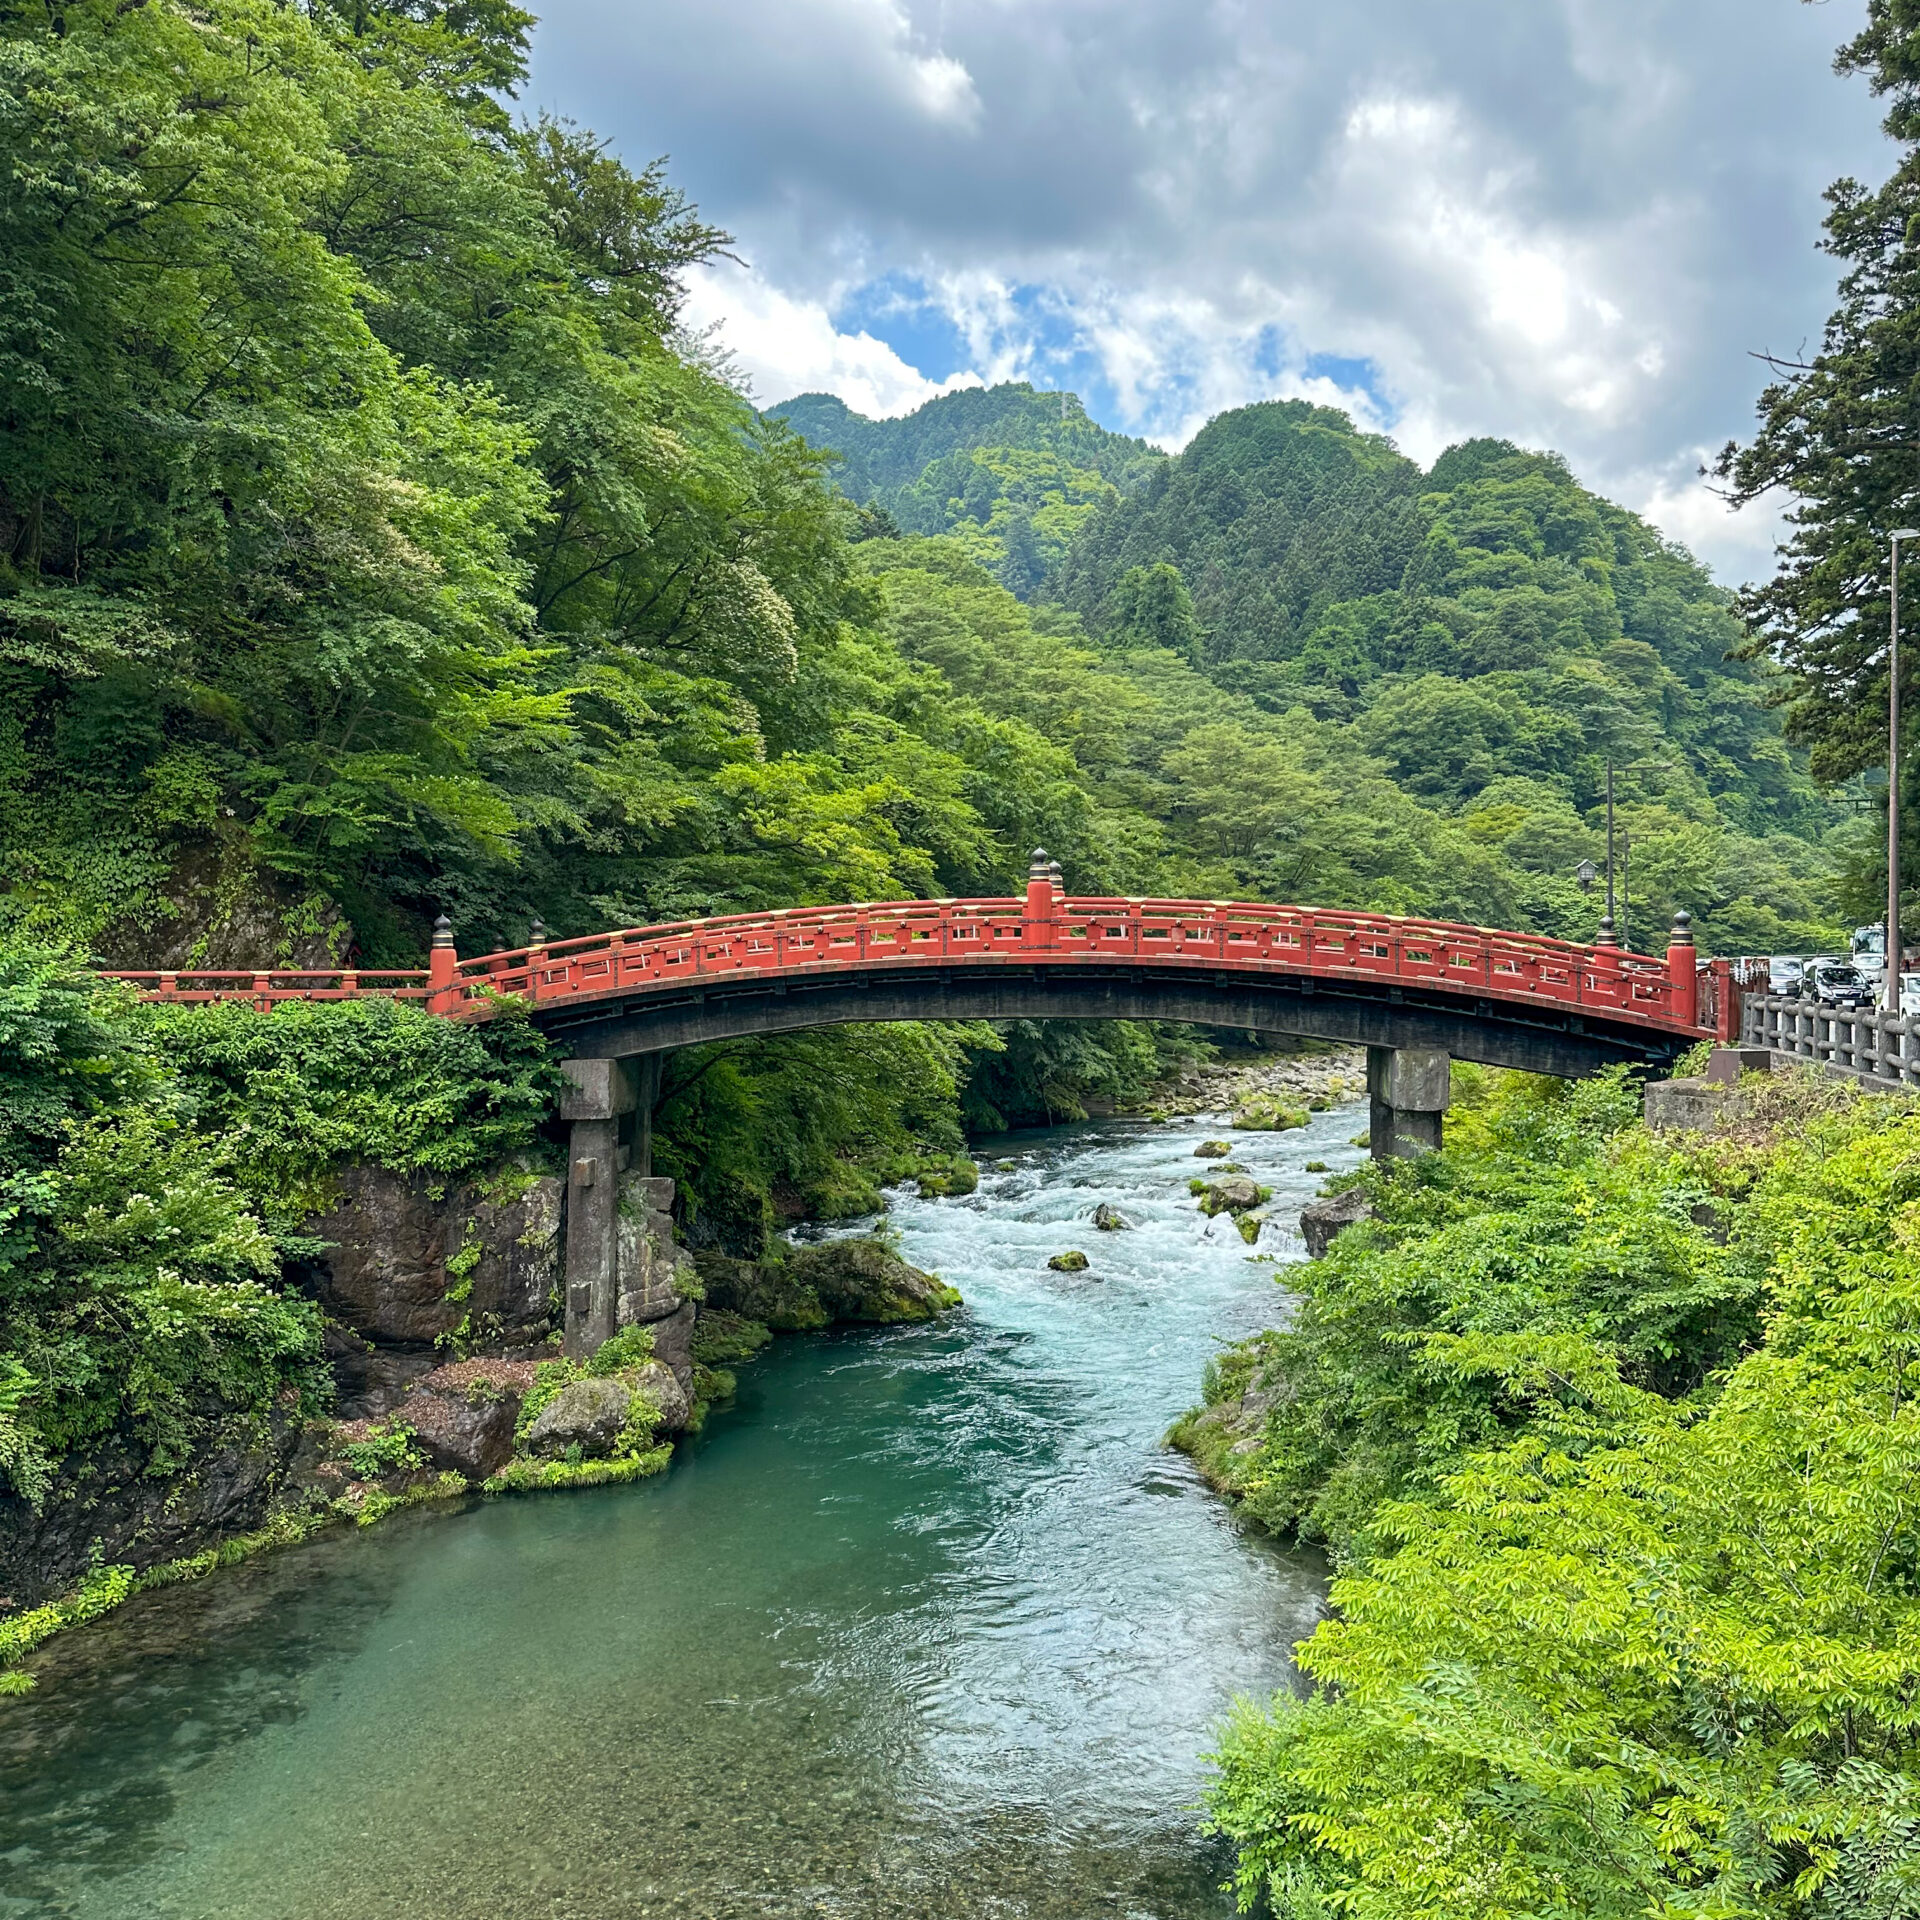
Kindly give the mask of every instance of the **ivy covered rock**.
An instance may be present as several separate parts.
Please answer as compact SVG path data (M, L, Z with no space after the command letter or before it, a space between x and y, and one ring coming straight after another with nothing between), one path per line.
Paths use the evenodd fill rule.
M1077 1272L1086 1271L1090 1264L1088 1257L1083 1251L1069 1249L1053 1256L1046 1262L1050 1270L1062 1272Z
M1273 1131L1298 1129L1307 1126L1309 1117L1306 1108L1293 1106L1271 1093L1259 1093L1235 1109L1231 1124L1237 1130Z

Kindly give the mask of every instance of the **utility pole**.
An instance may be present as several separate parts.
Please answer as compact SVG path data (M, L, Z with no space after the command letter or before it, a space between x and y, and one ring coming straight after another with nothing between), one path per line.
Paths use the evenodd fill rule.
M1614 768L1613 764L1609 758L1606 774L1606 828L1607 844L1606 867L1606 914L1609 931L1617 933L1615 882Z
M1920 530L1900 529L1891 533L1888 724L1888 881L1884 949L1883 1004L1888 1014L1898 1015L1900 1004L1900 873L1899 774L1900 684L1899 639L1899 576L1901 541L1920 539Z

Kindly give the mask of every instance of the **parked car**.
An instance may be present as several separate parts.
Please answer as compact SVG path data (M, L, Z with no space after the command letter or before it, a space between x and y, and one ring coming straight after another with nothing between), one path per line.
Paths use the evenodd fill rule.
M1804 960L1796 956L1774 955L1766 961L1768 984L1767 990L1773 995L1794 998L1800 996L1805 966Z
M1899 1013L1904 1016L1920 1015L1920 973L1910 973L1900 975Z
M1821 1004L1858 1010L1874 1005L1874 988L1851 961L1834 958L1817 958L1807 962L1802 987L1802 997L1814 999Z

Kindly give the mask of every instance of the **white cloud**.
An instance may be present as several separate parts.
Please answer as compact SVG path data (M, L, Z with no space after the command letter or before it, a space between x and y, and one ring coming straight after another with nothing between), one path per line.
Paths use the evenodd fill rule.
M1815 336L1833 297L1833 263L1814 248L1824 184L1845 172L1872 179L1891 162L1863 87L1831 76L1830 47L1857 30L1866 0L1562 0L1522 7L1509 0L1374 0L1339 8L1308 0L651 0L643 15L624 0L566 0L537 37L534 98L609 132L633 160L670 152L675 180L739 238L758 275L703 275L696 315L726 315L728 338L767 398L827 385L865 413L891 413L971 377L1078 385L1106 423L1180 445L1210 413L1253 399L1297 395L1344 406L1425 461L1456 439L1484 433L1561 451L1588 482L1646 507L1734 579L1766 566L1772 520L1727 514L1689 478L1700 448L1750 431L1761 373L1748 354ZM888 288L924 287L934 313L889 312Z
M1707 565L1721 583L1733 587L1764 576L1772 570L1775 545L1786 533L1780 502L1765 497L1735 513L1697 471L1709 455L1702 449L1685 470L1655 477L1630 476L1609 488L1596 477L1589 482L1631 507Z
M696 332L718 327L720 342L738 366L754 396L764 405L809 391L834 392L856 411L876 419L906 413L941 393L980 383L977 376L962 373L940 383L929 381L888 346L864 331L849 335L837 330L823 305L787 295L749 271L723 265L694 271L689 277L685 322Z

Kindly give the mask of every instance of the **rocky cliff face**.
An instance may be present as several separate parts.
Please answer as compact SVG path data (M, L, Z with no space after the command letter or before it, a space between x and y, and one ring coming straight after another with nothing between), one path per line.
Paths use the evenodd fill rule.
M263 1521L297 1451L301 1424L289 1413L264 1420L213 1415L205 1420L202 1438L189 1457L158 1476L144 1453L117 1443L66 1461L38 1510L12 1493L0 1495L0 1614L38 1604L75 1586L96 1563L145 1569L196 1551L212 1541L254 1528Z

